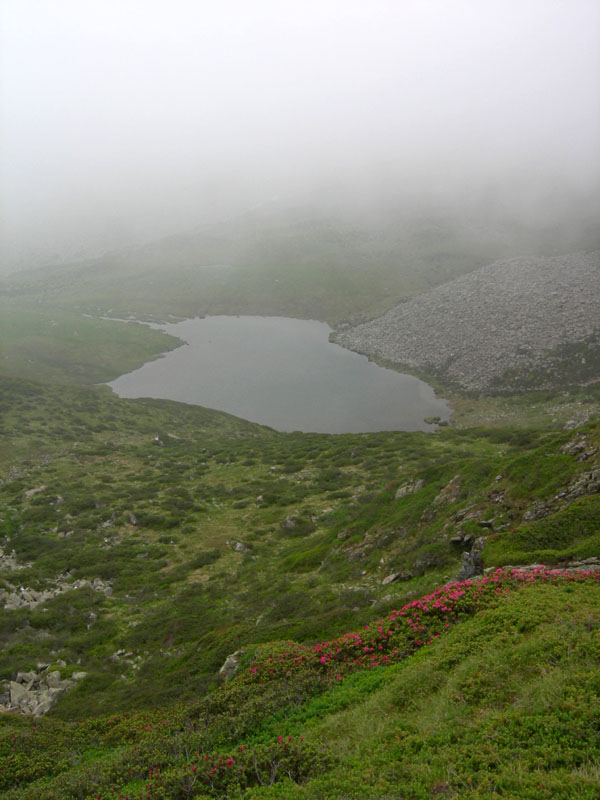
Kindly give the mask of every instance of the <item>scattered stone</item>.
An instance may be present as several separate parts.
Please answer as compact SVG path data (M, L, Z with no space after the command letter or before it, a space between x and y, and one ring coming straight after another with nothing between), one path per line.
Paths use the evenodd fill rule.
M413 575L409 573L392 573L382 580L382 585L387 585L393 582L398 581L406 581L412 579Z
M91 581L84 579L77 580L72 583L68 583L61 579L65 576L60 576L55 581L56 586L39 591L26 587L22 587L10 593L0 590L0 602L5 610L14 610L20 608L27 608L32 609L63 593L85 587L91 587L96 591L104 593L108 597L112 595L112 587L108 581L96 578Z
M577 461L581 462L586 460L596 454L598 450L597 446L590 445L585 435L579 434L572 440L566 444L561 449L561 453L575 456Z
M28 499L41 492L45 490L47 488L46 484L38 487L30 489L26 491L25 490L24 496Z

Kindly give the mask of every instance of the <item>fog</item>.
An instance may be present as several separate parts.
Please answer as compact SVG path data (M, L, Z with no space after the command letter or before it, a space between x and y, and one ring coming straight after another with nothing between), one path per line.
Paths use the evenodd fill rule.
M541 206L548 186L586 195L597 187L600 173L600 2L591 0L237 0L0 0L1 206L4 272L99 252L219 221L290 197L355 199L368 193L377 209L390 192L412 198L491 196L489 186Z

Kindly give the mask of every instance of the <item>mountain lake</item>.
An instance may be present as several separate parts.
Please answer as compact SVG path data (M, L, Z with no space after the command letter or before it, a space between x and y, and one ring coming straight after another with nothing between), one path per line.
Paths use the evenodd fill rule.
M233 316L213 316L157 325L160 329L183 340L185 344L108 384L119 396L130 398L147 397L169 399L216 409L283 431L335 433L357 433L383 430L430 431L436 427L423 419L433 417L447 420L451 412L447 401L436 397L433 388L416 377L380 367L363 356L329 341L330 326L322 322L279 317Z

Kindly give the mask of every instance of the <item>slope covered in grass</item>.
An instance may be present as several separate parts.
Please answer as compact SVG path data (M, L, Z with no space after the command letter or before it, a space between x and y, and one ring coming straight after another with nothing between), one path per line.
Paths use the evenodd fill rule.
M253 668L261 663L275 664L273 648L265 647L247 659L246 671L201 701L162 712L108 717L75 724L2 718L2 796L8 800L61 800L84 799L161 800L194 797L297 798L427 798L444 797L597 798L598 776L600 684L596 665L600 656L599 575L539 572L518 574L499 572L484 582L456 584L393 613L394 637L414 645L387 665L341 659L332 673L320 658L292 663L259 678ZM417 615L430 636L421 640L411 624ZM382 628L376 621L368 635Z
M229 653L270 641L292 640L306 644L338 636L452 580L475 540L484 539L483 566L544 561L551 564L599 554L598 471L600 435L597 422L576 431L439 429L434 435L395 432L360 435L281 434L218 412L175 403L147 400L121 400L106 392L5 380L0 403L4 425L0 493L0 603L0 681L8 682L46 662L67 676L81 670L88 674L72 691L62 694L50 714L79 720L112 709L120 712L198 698L218 682L218 670ZM32 591L43 599L31 605Z

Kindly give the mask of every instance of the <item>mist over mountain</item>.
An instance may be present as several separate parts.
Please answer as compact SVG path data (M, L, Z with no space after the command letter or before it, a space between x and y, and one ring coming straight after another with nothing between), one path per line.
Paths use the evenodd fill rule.
M560 215L561 196L569 213L576 205L585 215L588 198L598 196L600 121L597 76L600 72L599 7L593 0L507 3L466 1L424 3L311 1L297 6L262 0L249 6L240 0L220 3L109 1L100 5L65 0L50 6L37 0L8 0L2 4L0 110L2 117L1 180L2 272L89 257L232 219L289 202L331 207L376 226L398 207L416 207L434 215L440 202L553 223Z

